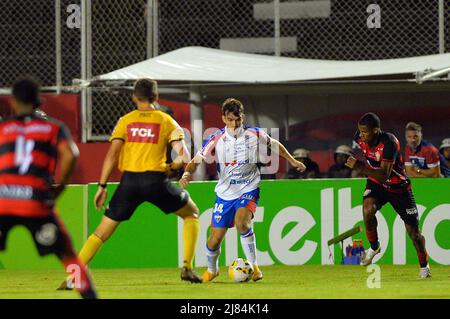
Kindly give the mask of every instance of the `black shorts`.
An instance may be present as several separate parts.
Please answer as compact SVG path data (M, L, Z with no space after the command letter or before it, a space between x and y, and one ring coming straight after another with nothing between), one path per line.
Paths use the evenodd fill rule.
M130 219L137 207L144 202L149 202L161 209L164 213L168 214L177 211L186 205L189 199L188 193L170 182L164 173L156 172L144 172L140 173L128 172L124 172L119 185L112 198L104 215L116 221L124 221Z
M389 202L397 213L402 219L406 224L413 226L419 226L419 221L418 212L415 200L412 191L411 186L406 187L403 189L397 189L391 192L381 185L374 182L370 180L367 180L366 188L363 197L365 199L370 197L376 199L377 210L381 209L385 204Z
M20 217L9 215L0 215L0 251L5 250L6 249L7 237L10 229L17 225L23 225L30 231L40 256L51 254L55 254L60 257L63 254L73 252L71 241L64 226L54 214L47 217Z

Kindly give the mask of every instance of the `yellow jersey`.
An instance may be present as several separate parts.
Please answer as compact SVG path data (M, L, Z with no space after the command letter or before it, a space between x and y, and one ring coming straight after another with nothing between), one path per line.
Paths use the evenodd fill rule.
M167 149L167 145L174 141L184 139L184 132L177 122L169 115L159 110L134 110L119 119L109 140L120 139L124 141L118 163L118 167L120 171L140 172L151 171L157 171L162 172L166 171Z

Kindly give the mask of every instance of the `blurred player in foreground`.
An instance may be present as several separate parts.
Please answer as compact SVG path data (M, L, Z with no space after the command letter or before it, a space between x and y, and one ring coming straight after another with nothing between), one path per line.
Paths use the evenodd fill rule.
M346 165L353 169L358 169L368 176L366 187L363 197L363 217L366 230L366 234L371 246L366 252L360 264L366 266L372 263L372 259L382 250L378 240L376 212L389 202L404 221L406 229L416 249L420 265L420 278L426 278L431 276L425 244L425 239L419 229L419 217L409 178L406 176L399 141L393 134L385 132L380 129L380 118L373 113L365 113L358 122L358 130L353 138L361 149L364 157L359 160L352 156L348 158Z
M23 225L31 232L40 256L54 254L62 261L68 272L74 271L75 286L83 298L91 299L96 298L96 293L86 268L74 252L70 238L65 228L54 209L55 201L64 189L72 174L78 154L78 149L65 125L61 122L48 119L33 110L40 105L38 84L33 79L24 79L14 83L13 90L12 108L15 116L0 123L0 250L4 250L6 246L6 240L9 230L16 225ZM53 177L57 161L61 168L61 177L58 186L53 186Z
M94 204L98 211L104 206L107 196L107 181L117 163L119 170L123 172L120 183L111 200L100 223L84 245L79 255L80 259L87 264L92 259L103 244L110 238L121 222L129 220L139 205L145 202L149 202L160 208L166 214L174 213L184 220L183 232L184 246L183 266L181 272L181 279L187 281L195 283L201 283L201 278L193 270L193 262L199 230L198 209L196 205L190 198L187 192L170 183L167 177L166 151L169 143L179 156L171 164L172 169L177 169L183 166L190 158L184 140L184 132L175 120L169 115L155 108L154 103L158 100L157 84L155 80L141 79L135 83L132 99L138 108L120 118L110 138L111 145L104 161L96 195L94 199ZM71 278L67 278L58 289L71 289Z
M282 144L267 135L261 128L244 126L244 107L240 101L230 98L225 101L222 106L222 120L226 126L209 137L203 147L185 168L185 172L179 182L181 188L186 188L198 165L204 160L211 160L216 162L219 179L215 191L217 195L212 216L211 233L206 246L208 270L203 274L203 282L209 282L219 275L218 260L221 249L221 244L226 234L227 230L235 225L240 235L241 243L247 259L254 266L254 272L252 278L255 281L262 279L263 275L257 264L255 235L252 226L252 221L259 199L260 170L258 164L260 146L265 145L273 151L278 151L281 156L289 161L291 165L301 171L306 170L304 164L294 159Z

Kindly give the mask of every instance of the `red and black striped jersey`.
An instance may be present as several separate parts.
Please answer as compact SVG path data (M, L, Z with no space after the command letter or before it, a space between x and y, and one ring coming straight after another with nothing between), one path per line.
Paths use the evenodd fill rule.
M370 143L363 142L359 135L359 130L355 133L354 140L360 148L366 161L366 165L373 168L379 168L382 162L394 163L389 177L382 185L388 189L394 191L397 189L401 189L409 186L410 181L406 174L404 167L404 163L401 152L400 144L397 138L391 133L381 131L376 139ZM382 184L379 181L370 176L367 178L378 184Z
M51 213L54 205L54 194L52 190L53 179L58 153L58 145L72 139L69 132L63 123L53 119L49 120L43 119L30 114L18 116L0 122L0 215L12 215L26 217L43 217Z

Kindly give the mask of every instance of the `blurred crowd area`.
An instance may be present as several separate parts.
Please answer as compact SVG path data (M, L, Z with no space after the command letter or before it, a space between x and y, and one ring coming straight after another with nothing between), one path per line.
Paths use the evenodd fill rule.
M262 179L306 179L329 178L362 178L367 177L360 172L351 169L345 165L347 158L359 152L357 144L352 140L356 132L358 119L362 112L353 112L332 116L326 116L294 126L290 133L291 138L287 141L284 134L278 134L277 138L286 146L296 160L303 162L307 168L305 172L299 172L293 168L281 158L278 173L274 174L262 174ZM415 169L434 167L438 161L439 173L436 177L450 177L450 133L447 126L441 127L436 124L438 118L446 117L446 113L439 109L434 109L427 108L426 110L414 109L411 117L415 119L421 117L422 121L418 123L406 120L404 114L387 110L377 113L381 116L382 130L392 133L399 139L402 150L402 160ZM207 180L217 180L216 164L207 164ZM174 112L170 107L161 105L161 109L176 119ZM175 179L182 175L181 171L172 176ZM410 149L409 156L405 155L406 148ZM196 151L192 146L191 152L193 156ZM170 156L171 150L168 150L168 159ZM410 177L420 177L411 174ZM326 144L326 148L320 147Z

